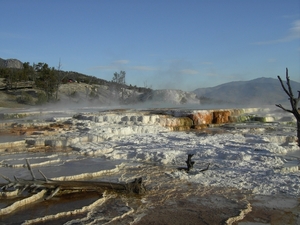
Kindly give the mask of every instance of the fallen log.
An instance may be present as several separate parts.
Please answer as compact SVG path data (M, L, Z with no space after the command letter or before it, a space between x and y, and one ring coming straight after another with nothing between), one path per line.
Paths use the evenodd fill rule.
M6 190L12 187L16 188L20 190L23 186L22 192L27 189L35 192L39 189L47 189L51 190L59 187L60 190L82 190L91 191L93 190L98 191L111 190L122 191L126 191L134 193L141 194L145 191L142 184L142 178L136 179L130 183L117 183L97 181L59 181L48 179L47 181L39 179L31 180L24 180L19 178L17 181L11 181L8 183L0 184L2 190Z
M47 196L45 196L45 199L50 199L58 193L62 191L95 191L102 192L106 190L123 191L129 193L141 194L145 193L146 189L142 182L142 178L136 178L133 182L127 183L117 183L97 181L58 181L51 179L49 179L39 170L44 179L36 179L32 169L28 160L26 160L27 164L27 167L31 174L32 178L31 180L27 180L19 178L14 177L14 181L5 176L1 175L9 183L0 184L2 191L8 191L12 189L17 189L19 194L20 194L26 190L34 193L43 190L47 190Z

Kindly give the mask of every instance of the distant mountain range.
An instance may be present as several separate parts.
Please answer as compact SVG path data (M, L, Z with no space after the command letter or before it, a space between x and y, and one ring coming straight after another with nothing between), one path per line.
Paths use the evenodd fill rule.
M285 92L284 92L278 79L270 78L263 78L265 77L247 81L239 81L231 82L209 88L198 88L192 92L205 101L213 102L212 101L223 103L227 103L247 105L270 104L274 104L285 103L288 101L288 97ZM300 83L294 81L290 81L293 92L295 97L298 97L298 91L300 91ZM282 79L286 79L283 76ZM283 82L286 83L286 81Z

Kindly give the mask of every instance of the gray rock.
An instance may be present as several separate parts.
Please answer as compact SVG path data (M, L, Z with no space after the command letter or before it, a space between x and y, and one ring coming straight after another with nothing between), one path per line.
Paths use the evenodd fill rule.
M22 69L23 67L23 63L20 61L16 59L9 59L5 60L1 58L0 59L0 68L11 68Z

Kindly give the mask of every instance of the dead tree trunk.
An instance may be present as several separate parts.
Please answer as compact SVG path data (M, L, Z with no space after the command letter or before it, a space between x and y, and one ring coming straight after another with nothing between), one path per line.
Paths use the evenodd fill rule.
M187 172L188 174L192 168L193 169L195 162L196 161L192 161L192 158L194 154L188 154L188 156L187 161L185 161L187 165L187 167L180 167L176 168L179 170L183 170ZM208 163L207 167L203 169L199 170L199 172L204 172L208 170L210 165L210 163Z
M299 111L298 104L300 100L300 91L298 91L298 97L296 98L294 97L291 86L290 81L288 74L288 68L286 68L286 80L287 88L283 83L283 82L280 76L278 76L278 78L280 82L282 87L285 92L289 97L289 99L292 109L288 109L284 108L281 104L276 104L276 106L282 109L287 112L292 113L295 117L297 121L297 131L298 145L300 148L300 116Z
M49 179L39 170L44 179L36 179L32 169L28 160L27 160L27 167L31 174L32 178L31 180L26 180L19 178L14 177L14 181L5 176L1 175L9 183L0 184L0 188L3 191L18 190L19 194L26 190L30 192L35 192L43 190L47 190L47 194L44 199L49 199L56 195L59 191L98 191L102 192L106 190L123 191L128 193L143 194L146 190L142 182L142 178L135 179L133 182L127 183L116 183L96 181L58 181Z
M194 154L188 154L188 158L186 162L187 166L187 171L191 171L189 170L192 169L194 165L195 162L191 160L191 159Z

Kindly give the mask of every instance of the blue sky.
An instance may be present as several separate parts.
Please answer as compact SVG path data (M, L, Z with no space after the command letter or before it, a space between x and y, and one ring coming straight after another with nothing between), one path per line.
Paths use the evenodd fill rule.
M112 79L114 72L125 71L127 84L151 87L155 89L169 88L190 91L200 87L212 87L226 82L250 80L260 77L271 77L277 79L277 74L285 79L285 68L288 67L291 79L300 82L300 0L159 0L50 0L0 0L0 58L4 59L15 58L25 62L35 63L44 62L53 67L57 67L60 59L62 66L62 70L78 72L108 80Z

